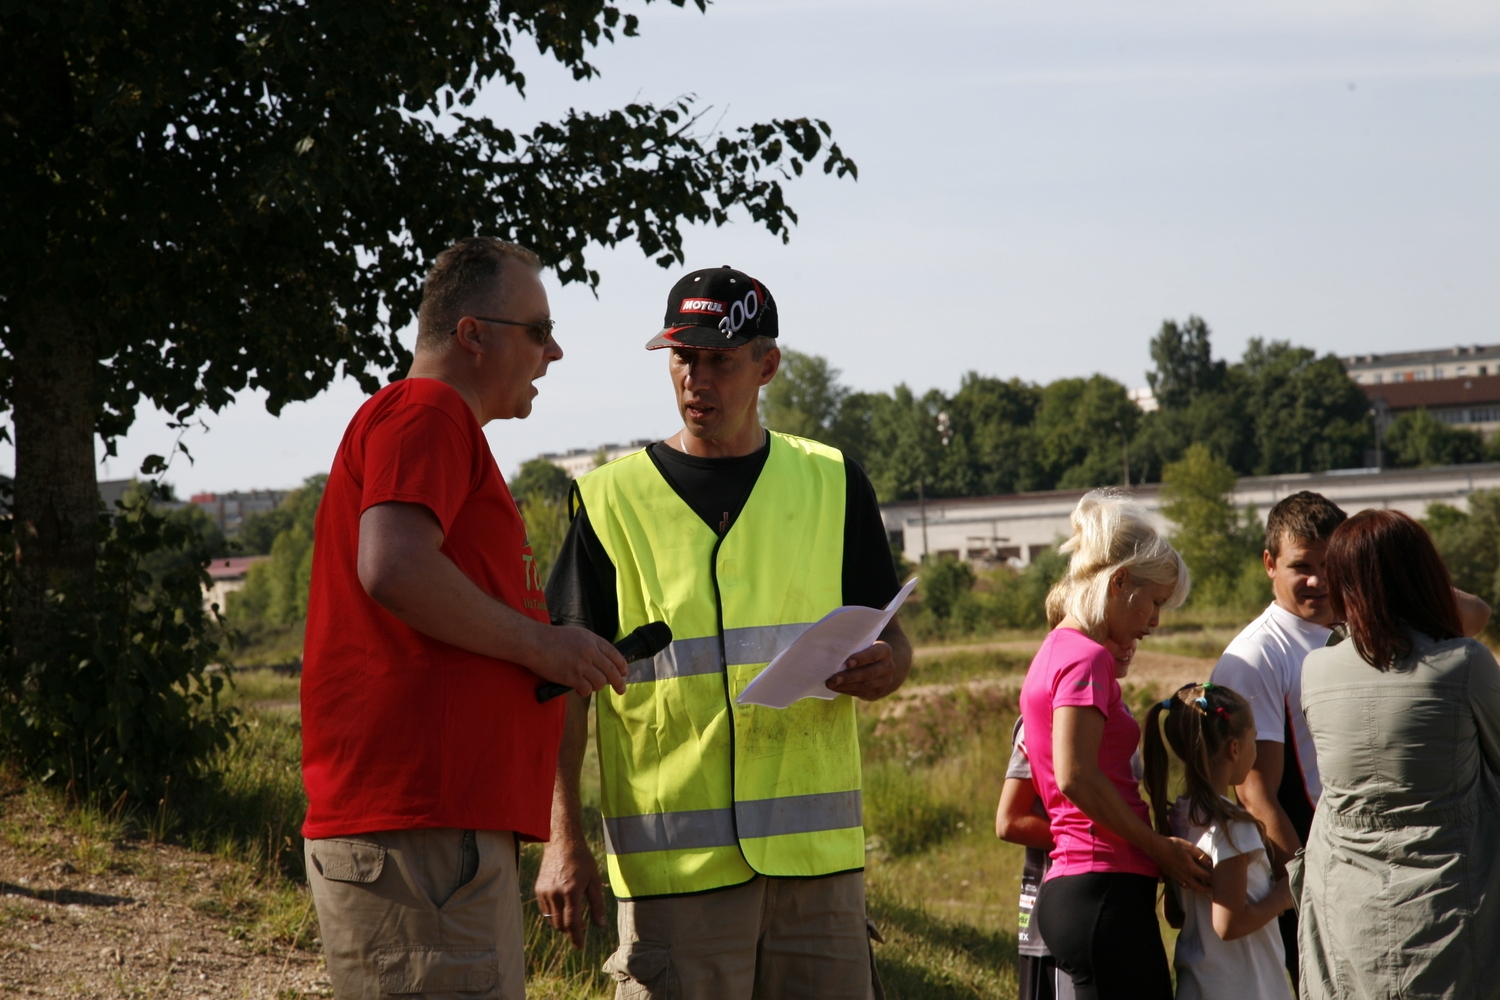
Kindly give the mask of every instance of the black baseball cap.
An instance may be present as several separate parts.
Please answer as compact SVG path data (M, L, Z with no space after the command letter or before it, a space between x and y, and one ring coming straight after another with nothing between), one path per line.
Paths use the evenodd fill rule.
M664 327L646 346L648 350L671 347L729 350L739 348L759 336L775 338L779 335L775 301L763 284L726 264L722 267L695 271L678 280L669 294Z

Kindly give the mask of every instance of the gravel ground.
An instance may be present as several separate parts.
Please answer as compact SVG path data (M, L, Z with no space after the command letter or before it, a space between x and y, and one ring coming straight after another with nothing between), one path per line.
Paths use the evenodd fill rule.
M265 923L269 895L296 909L300 897L276 896L260 886L247 866L176 847L139 840L103 840L67 826L35 805L39 797L14 789L0 801L0 996L79 997L199 997L294 998L331 995L318 951L287 947ZM316 932L315 915L306 918Z

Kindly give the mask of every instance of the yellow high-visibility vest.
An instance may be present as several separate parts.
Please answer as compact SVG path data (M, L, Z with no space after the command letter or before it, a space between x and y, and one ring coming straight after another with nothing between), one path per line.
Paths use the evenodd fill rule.
M653 659L633 663L624 696L606 688L598 697L597 739L609 874L617 897L634 898L698 892L747 882L757 875L807 877L860 869L864 864L859 747L852 698L804 699L783 710L734 705L734 700L776 654L841 602L846 487L843 457L838 450L804 439L772 432L768 457L743 510L721 538L679 496L643 450L582 476L577 487L591 523L616 572L620 638L649 621L664 620L674 632L671 645Z

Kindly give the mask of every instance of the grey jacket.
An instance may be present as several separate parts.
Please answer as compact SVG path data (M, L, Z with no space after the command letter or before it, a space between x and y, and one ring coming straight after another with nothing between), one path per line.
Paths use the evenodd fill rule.
M1500 1000L1500 692L1500 667L1486 646L1467 638L1438 642L1414 632L1412 655L1385 672L1368 665L1350 641L1309 653L1303 667L1302 698L1324 786L1305 851L1293 865L1293 891L1299 902L1302 1000L1416 998Z

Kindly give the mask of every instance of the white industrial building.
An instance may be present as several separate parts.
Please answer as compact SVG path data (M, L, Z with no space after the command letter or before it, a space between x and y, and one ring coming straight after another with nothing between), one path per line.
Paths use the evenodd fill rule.
M1066 490L997 496L903 501L881 505L887 535L911 562L920 562L924 554L947 555L984 563L1011 561L1016 565L1027 565L1038 553L1070 535L1069 516L1086 490ZM1441 502L1466 510L1467 496L1475 490L1500 488L1500 462L1438 468L1387 470L1361 469L1243 478L1238 481L1232 499L1238 509L1253 504L1261 520L1278 500L1303 489L1321 493L1350 513L1369 508L1396 508L1421 519L1430 503ZM1130 492L1151 510L1160 510L1162 488L1157 483L1132 488Z
M655 438L633 440L623 445L612 443L601 445L593 449L573 449L563 453L544 453L539 457L561 468L572 478L576 479L600 465L636 452L659 439Z

